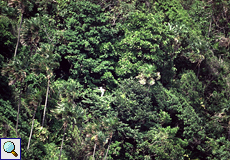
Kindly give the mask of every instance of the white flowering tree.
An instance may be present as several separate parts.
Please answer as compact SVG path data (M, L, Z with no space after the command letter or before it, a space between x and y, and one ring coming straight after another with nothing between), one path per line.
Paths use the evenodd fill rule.
M149 91L150 86L154 85L156 81L161 79L161 77L160 72L156 72L156 67L154 65L150 65L146 64L145 65L141 67L141 71L139 75L135 77L138 79L139 79L139 83L143 85L149 84L147 85L149 85L148 90Z

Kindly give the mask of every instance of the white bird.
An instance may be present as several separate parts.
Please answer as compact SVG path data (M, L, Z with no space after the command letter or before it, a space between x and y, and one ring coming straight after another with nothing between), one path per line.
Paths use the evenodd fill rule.
M105 91L106 91L103 87L99 87L99 89L101 92L101 98L103 96Z

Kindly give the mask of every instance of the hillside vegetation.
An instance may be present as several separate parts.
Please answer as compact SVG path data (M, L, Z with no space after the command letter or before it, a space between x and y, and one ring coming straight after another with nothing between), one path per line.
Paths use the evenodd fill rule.
M6 1L0 0L0 116L0 138L21 138L21 153L22 159L40 160L113 160L184 160L230 160L230 18L230 1L226 0L98 0L10 0ZM104 95L100 92L105 89Z

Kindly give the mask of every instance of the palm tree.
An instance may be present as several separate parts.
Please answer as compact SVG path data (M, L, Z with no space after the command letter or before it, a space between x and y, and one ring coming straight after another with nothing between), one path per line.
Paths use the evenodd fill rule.
M14 85L16 93L16 96L18 100L18 110L17 114L16 129L16 133L18 136L17 128L18 130L18 125L19 117L21 102L22 90L23 82L26 77L27 74L25 69L26 63L26 59L25 59L22 61L18 59L15 58L13 61L11 61L2 68L2 75L6 75L8 76L10 81L9 84L10 85Z
M111 144L112 138L112 136L113 134L110 135L110 140L106 153L104 160L106 160L109 149Z
M68 122L67 124L67 121L65 121L63 125L64 129L64 131L61 145L59 157L59 160L61 159L61 154L64 140L66 130Z
M60 94L59 95L59 101L57 106L56 109L50 111L56 115L54 116L58 119L64 120L63 121L64 132L63 136L60 151L59 160L60 160L62 151L65 134L68 123L74 119L75 119L75 122L79 117L83 117L85 113L83 109L75 104L74 100L76 95L80 94L81 90L81 89L76 88L81 84L79 84L75 81L71 79L68 82L64 81L58 82L58 81L53 85L58 88ZM77 122L80 123L81 125L81 122Z
M94 145L93 149L93 153L91 152L89 152L86 156L92 155L92 158L95 159L96 149L96 147L99 153L99 154L104 155L105 151L104 145L108 144L108 147L104 159L106 159L108 154L109 149L111 144L113 132L113 128L114 128L118 121L117 118L113 117L107 118L106 116L105 118L99 121L98 121L94 119L92 120L96 122L90 123L88 123L83 132L86 134L86 142L88 146L88 148L92 147L92 142ZM90 138L90 139L87 138L91 137Z
M32 55L32 59L33 59L31 64L30 65L31 70L38 75L42 73L47 80L47 83L46 96L44 109L42 123L42 128L44 125L45 115L48 102L48 98L49 94L50 84L53 76L53 72L52 72L54 68L56 68L59 64L53 59L55 59L54 56L55 56L53 53L53 46L49 44L41 44L41 47L38 48L36 54Z
M109 133L109 139L110 139L106 153L104 160L106 160L108 153L112 140L114 129L118 123L118 119L114 117L110 117L110 118L105 119L105 124L108 128L107 132Z
M77 107L72 105L74 104L72 104L66 99L62 99L59 103L56 109L52 110L51 112L55 114L56 118L64 120L63 121L63 123L64 131L62 140L61 145L59 157L59 160L61 159L61 156L63 145L64 140L67 126L68 124L69 119L71 119L71 115L74 113L71 113L71 108L75 107Z
M37 106L34 106L35 108L32 120L32 123L31 130L28 143L27 147L27 151L29 148L31 139L33 130L34 122L35 117L37 109Z
M14 7L15 3L17 5L18 3L18 7L21 12L21 17L19 18L21 18L19 26L18 31L17 43L15 49L14 57L16 57L17 52L20 39L21 25L22 25L24 10L25 12L25 6L23 2L25 1L21 0L23 1L16 1L10 0L8 3L9 6Z
M47 83L46 99L45 102L44 110L43 114L42 127L44 126L45 115L47 106L49 91L51 79L53 75L53 72L54 68L58 67L59 64L58 63L54 61L54 57L55 55L53 53L53 45L47 44L42 44L41 48L39 49L38 54L39 52L42 58L42 62L40 61L38 61L38 65L41 66L43 66L46 73Z
M50 78L48 74L48 76L47 79L48 77L47 88L46 97L44 109L43 115L42 126L43 128L44 124L45 116L47 104L49 91Z
M16 128L16 135L19 136L17 131L18 127L19 116L21 103L21 95L22 93L20 89L20 91L18 101L18 108L17 115Z
M95 155L96 145L96 142L94 146L93 156L93 160L95 160L95 156L94 158Z
M40 35L40 26L41 24L40 17L31 17L30 19L26 19L22 25L23 25L22 30L21 28L20 43L24 46L28 46L30 51L30 54L33 55L37 53L37 48L41 38Z
M30 97L31 99L30 104L34 106L34 112L32 120L32 123L30 135L27 147L27 151L29 148L31 139L33 130L35 117L38 105L40 105L40 104L42 100L41 91L40 91L37 89L34 90L35 93L30 93L31 97Z

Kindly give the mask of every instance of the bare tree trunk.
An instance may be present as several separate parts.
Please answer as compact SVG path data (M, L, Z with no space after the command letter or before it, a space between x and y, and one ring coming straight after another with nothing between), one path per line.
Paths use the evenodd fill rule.
M63 126L64 124L64 132L62 140L61 147L60 151L59 160L61 160L61 155L63 144L65 134L67 126L67 122L68 121L64 122Z
M107 148L106 154L104 160L106 160L109 149L111 144L112 136L111 134L110 142L108 146L108 150Z
M93 156L93 160L95 160L94 156L95 156L96 144L95 142L94 149Z
M21 90L19 94L18 105L18 109L17 116L16 129L16 134L18 138L18 132L17 131L18 127L19 115L21 102Z
M230 142L230 122L229 120L228 129L228 139Z
M149 95L149 93L150 85L149 83L147 94L147 98Z
M28 151L29 148L32 135L33 128L34 124L35 114L36 116L37 105L35 108L34 114L32 120L32 125L29 139L27 149Z
M211 31L212 19L211 17L210 22L210 24L208 34L208 38L209 36Z
M48 76L48 81L47 88L46 97L44 109L43 115L42 126L43 128L44 124L45 116L47 104L48 98L49 86L50 80Z
M14 57L16 57L18 47L20 38L20 34L22 21L23 17L23 12L22 10L21 16L20 27L19 25L18 35L17 42L15 50Z
M199 78L200 67L200 63L198 66L197 78Z
M7 138L7 131L11 128L6 124L8 123L4 123L3 126L5 129L4 133L3 134L3 138Z

